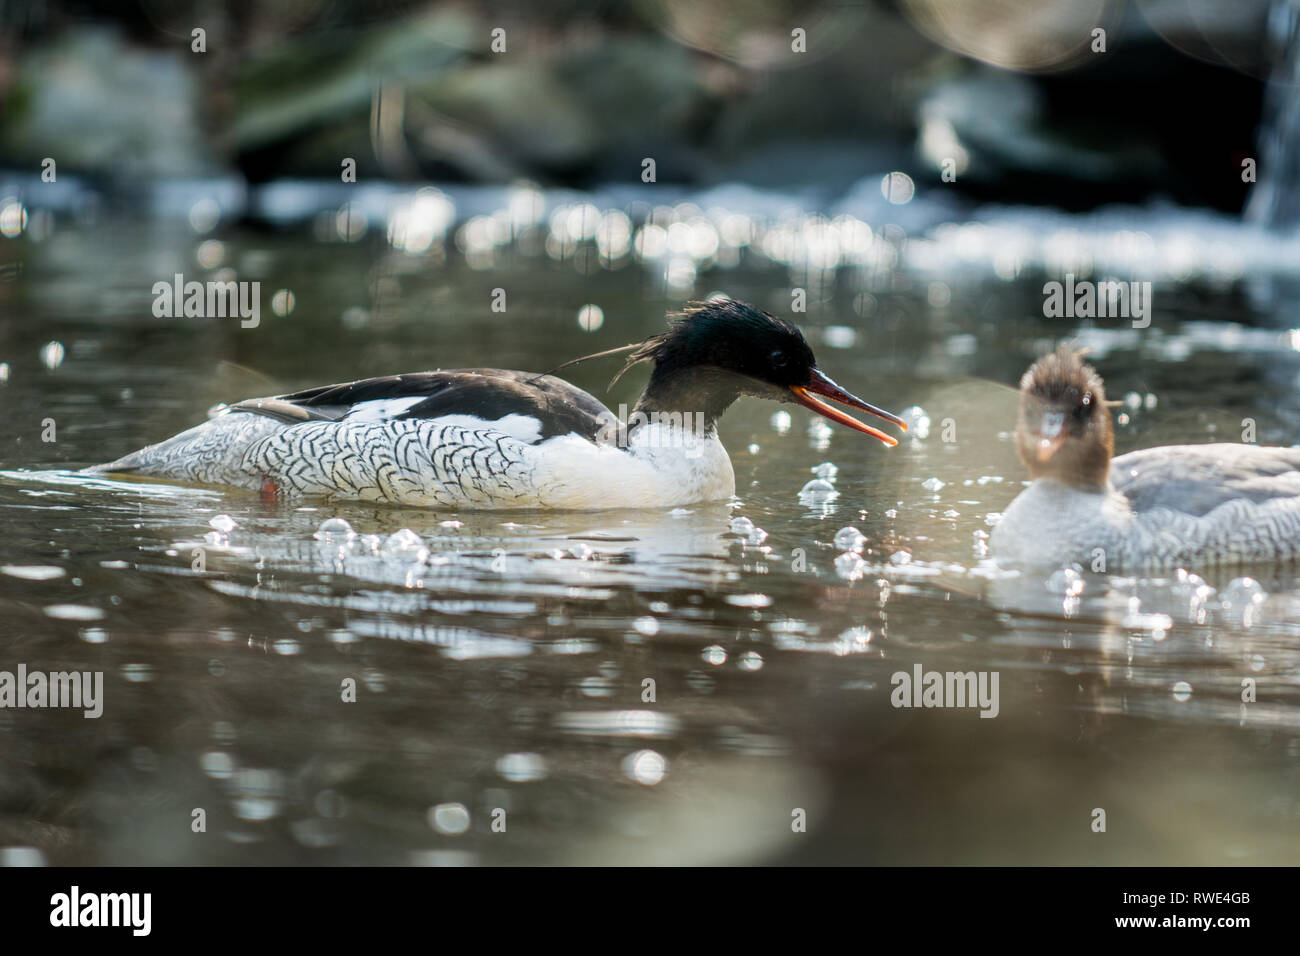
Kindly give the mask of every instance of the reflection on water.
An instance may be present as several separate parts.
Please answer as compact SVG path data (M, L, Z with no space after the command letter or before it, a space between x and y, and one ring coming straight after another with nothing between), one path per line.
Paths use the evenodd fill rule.
M989 524L1022 487L1011 443L1015 380L1038 348L1072 334L1090 342L1117 397L1121 449L1161 442L1233 439L1248 416L1263 442L1295 443L1299 362L1267 296L1245 295L1215 270L1177 272L1145 334L1116 324L1082 328L1041 318L1041 280L991 259L938 279L925 258L936 248L875 239L848 223L788 224L763 232L763 253L718 265L756 235L747 224L679 210L652 229L571 203L545 223L537 256L516 247L543 216L521 201L435 252L450 227L447 209L426 195L383 240L307 241L297 234L224 234L220 240L136 224L61 229L26 248L22 277L0 284L0 440L0 669L104 671L105 713L0 708L0 846L36 848L48 863L972 862L1294 863L1300 855L1300 591L1291 568L1130 580L1067 569L1039 576L1008 575L987 562ZM895 450L759 402L741 403L722 423L738 476L736 501L668 511L472 514L322 502L270 503L243 492L88 478L74 471L192 425L216 401L407 369L489 364L537 369L653 332L684 296L720 289L789 315L792 252L821 290L802 322L830 375L881 406L910 409L911 436ZM151 283L200 268L229 268L291 293L252 330L233 322L152 318ZM893 674L923 670L999 672L998 718L971 710L891 707ZM1057 239L1052 256L1101 256L1100 241ZM612 369L577 367L572 380L597 392ZM629 381L607 398L612 406L635 397ZM1094 809L1106 809L1107 833L1092 832ZM490 309L498 287L507 288L507 312Z

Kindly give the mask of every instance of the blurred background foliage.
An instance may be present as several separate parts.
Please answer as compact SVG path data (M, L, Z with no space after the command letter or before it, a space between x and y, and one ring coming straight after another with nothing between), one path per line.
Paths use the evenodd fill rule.
M1073 210L1154 196L1236 212L1244 202L1241 161L1254 155L1271 57L1267 0L868 0L699 2L695 0L429 2L425 0L107 0L28 0L0 3L0 165L28 169L55 155L61 169L112 183L236 174L254 183L289 177L338 177L341 156L356 157L360 179L502 183L525 178L547 187L639 182L642 158L654 157L659 182L843 188L881 167L904 170L919 183L938 181L941 158L957 156L960 174L952 189L978 199L1048 203ZM206 53L191 51L195 28L205 31ZM792 50L794 30L805 31L806 53ZM505 52L491 49L496 29L505 30ZM1097 29L1105 31L1105 53L1095 51Z

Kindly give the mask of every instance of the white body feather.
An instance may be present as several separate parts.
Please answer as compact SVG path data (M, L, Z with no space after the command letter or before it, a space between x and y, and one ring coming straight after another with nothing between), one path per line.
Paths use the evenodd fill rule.
M361 403L343 420L288 424L266 416L219 410L209 421L99 470L123 470L202 483L232 485L258 490L269 486L288 496L320 496L438 507L592 509L675 506L727 498L734 493L734 474L728 455L714 432L701 435L688 429L655 423L632 429L625 449L611 443L596 443L574 434L539 440L540 422L527 415L509 415L491 422L463 414L430 419L386 419L402 411L400 399Z
M1239 564L1300 559L1300 448L1268 448L1250 445L1214 444L1154 448L1119 456L1112 463L1110 484L1103 490L1087 490L1046 478L1036 481L1011 503L992 533L991 544L996 556L1021 564L1058 567L1072 563L1098 570L1162 569L1197 564Z

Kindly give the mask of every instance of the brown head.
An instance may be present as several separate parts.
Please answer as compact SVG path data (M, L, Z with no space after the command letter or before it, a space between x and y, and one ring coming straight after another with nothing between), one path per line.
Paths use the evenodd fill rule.
M1083 351L1063 347L1037 360L1020 381L1020 406L1016 438L1018 455L1033 479L1048 477L1074 486L1102 488L1107 484L1114 443L1110 413L1102 380L1095 370L1082 361Z

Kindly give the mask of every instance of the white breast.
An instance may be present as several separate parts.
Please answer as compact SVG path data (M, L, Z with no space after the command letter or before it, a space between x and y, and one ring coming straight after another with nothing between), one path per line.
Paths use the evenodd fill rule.
M1099 570L1116 570L1128 546L1133 544L1136 532L1134 518L1125 498L1113 491L1098 492L1080 489L1049 479L1037 480L1013 501L993 530L990 543L996 557L1016 563L1044 567L1059 567L1073 563Z
M714 432L702 436L688 429L652 423L633 430L627 450L608 444L596 445L576 435L555 437L536 445L536 475L539 496L547 507L583 509L605 508L670 507L729 498L735 491L734 473L728 454Z

